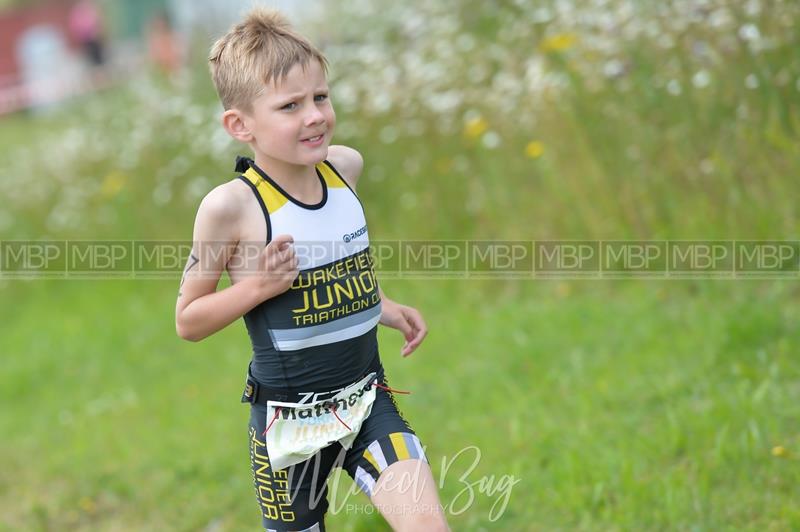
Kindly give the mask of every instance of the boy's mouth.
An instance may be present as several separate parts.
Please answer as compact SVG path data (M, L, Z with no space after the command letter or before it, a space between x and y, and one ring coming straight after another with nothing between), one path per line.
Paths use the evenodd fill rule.
M313 137L306 138L301 140L301 142L309 143L313 144L318 142L321 141L324 136L324 133Z

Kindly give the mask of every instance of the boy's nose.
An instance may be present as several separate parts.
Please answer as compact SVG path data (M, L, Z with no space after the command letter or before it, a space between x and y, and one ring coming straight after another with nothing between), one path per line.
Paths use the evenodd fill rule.
M305 125L308 126L317 124L325 121L325 117L323 113L318 109L314 106L308 113L305 118Z

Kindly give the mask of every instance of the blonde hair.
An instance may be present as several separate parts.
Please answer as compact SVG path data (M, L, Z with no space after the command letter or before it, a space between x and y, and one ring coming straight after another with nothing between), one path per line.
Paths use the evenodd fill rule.
M305 38L294 31L285 17L279 12L262 8L255 8L248 13L242 21L214 43L210 51L209 66L214 85L225 109L238 108L247 111L251 110L253 100L260 95L268 83L275 83L285 78L294 65L300 64L304 69L311 60L317 60L327 75L327 61L321 52Z

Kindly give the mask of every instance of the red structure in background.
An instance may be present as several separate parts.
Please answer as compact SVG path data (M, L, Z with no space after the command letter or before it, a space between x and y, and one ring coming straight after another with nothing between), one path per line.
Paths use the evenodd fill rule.
M0 12L0 115L26 108L31 104L32 87L26 85L22 72L23 65L18 63L18 46L21 38L29 28L37 26L47 26L59 32L70 52L79 55L83 52L70 29L70 13L77 0L51 0L37 3L33 5L14 8ZM74 84L70 85L54 76L47 82L57 90L61 90L64 97L82 90Z
M46 24L62 30L65 40L73 47L77 46L69 32L69 14L74 2L55 1L39 3L33 6L16 8L0 12L0 86L5 85L7 80L18 83L20 67L17 63L16 52L16 43L25 30L35 25Z
M109 13L102 10L109 5L99 0L37 0L31 4L0 10L0 116L23 109L45 110L75 95L90 92L124 82L149 66L154 66L163 74L175 77L183 66L185 56L184 39L169 22L167 0L117 0L111 14L116 14L117 26L113 34L108 32Z

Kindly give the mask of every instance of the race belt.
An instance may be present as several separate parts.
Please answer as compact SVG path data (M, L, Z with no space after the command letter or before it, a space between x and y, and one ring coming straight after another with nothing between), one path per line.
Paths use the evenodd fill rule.
M345 449L351 448L364 420L369 416L376 396L376 373L372 372L360 380L346 387L331 397L323 400L307 403L298 403L275 400L267 400L266 425L266 446L270 461L275 470L280 470L309 459L321 449L337 442Z

